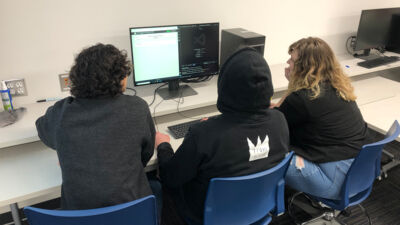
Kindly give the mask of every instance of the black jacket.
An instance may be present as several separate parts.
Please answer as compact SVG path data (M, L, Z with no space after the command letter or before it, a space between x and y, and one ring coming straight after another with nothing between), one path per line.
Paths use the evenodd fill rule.
M218 82L218 101L217 106L222 115L192 126L175 154L168 143L162 143L158 148L158 156L161 181L171 188L180 188L183 193L184 201L185 216L201 224L204 208L204 203L207 191L209 180L215 177L229 177L249 174L268 169L279 163L288 151L289 139L288 129L284 116L279 111L268 109L273 90L269 68L262 56L251 49L242 49L227 61L221 71Z
M131 201L152 194L144 170L145 166L153 154L155 132L154 125L147 104L138 97L121 95L114 98L84 99L69 97L58 102L47 110L46 114L36 121L36 125L40 139L48 146L57 150L62 173L62 182L61 205L62 209L87 209L103 207Z
M370 142L367 125L364 121L356 102L343 100L329 83L321 83L321 95L314 100L310 100L311 91L303 89L290 94L283 102L279 109L285 116L289 126L291 144L295 153L312 162L319 163L338 161L356 157L362 146Z

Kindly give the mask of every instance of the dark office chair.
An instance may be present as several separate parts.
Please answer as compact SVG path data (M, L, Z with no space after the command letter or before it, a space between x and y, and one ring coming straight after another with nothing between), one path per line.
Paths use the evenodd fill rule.
M151 195L140 199L126 203L102 208L85 210L48 210L31 207L25 207L24 211L30 225L105 225L157 225L157 220L156 203L154 195Z
M331 210L326 211L322 215L302 224L326 224L325 221L330 221L342 224L345 224L336 217L349 206L359 205L368 218L370 224L372 224L369 215L361 205L361 202L365 200L370 195L374 180L380 176L381 164L381 156L384 145L396 139L400 133L400 126L396 119L387 133L384 139L375 143L364 145L349 169L342 187L340 196L340 200L326 199L308 195L313 200L315 200L325 207L328 206ZM288 208L290 209L291 202Z
M261 224L265 225L271 222L271 218L270 211L275 215L279 215L283 213L285 209L284 202L284 176L286 172L294 152L292 152L286 156L284 160L274 167L264 171L249 175L237 177L225 178L215 178L211 179L208 189L205 205L204 216L204 225L216 225L227 224L231 225L256 224Z

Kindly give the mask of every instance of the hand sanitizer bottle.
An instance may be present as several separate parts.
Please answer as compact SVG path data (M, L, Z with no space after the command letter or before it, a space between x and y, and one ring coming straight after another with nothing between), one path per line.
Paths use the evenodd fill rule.
M3 104L4 110L8 110L9 111L13 110L12 99L10 92L10 91L7 87L5 81L1 81L1 87L0 91Z

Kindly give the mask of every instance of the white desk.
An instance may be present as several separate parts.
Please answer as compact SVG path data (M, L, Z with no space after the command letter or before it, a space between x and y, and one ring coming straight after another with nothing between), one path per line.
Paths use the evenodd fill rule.
M360 108L364 118L367 122L372 121L374 122L368 123L371 128L383 134L385 134L395 120L400 121L400 92L396 96L378 101L368 104L362 105ZM400 141L399 137L395 140Z
M345 55L338 56L338 59L340 62L344 71L345 72L351 77L369 73L383 70L398 67L400 67L400 61L369 69L364 68L357 65L357 63L363 61L362 59L356 58L353 57L347 54ZM400 56L400 54L389 52L385 52L385 55L390 56Z
M400 83L378 76L379 77L374 77L358 81L352 82L357 98L357 105L361 106L372 103L381 101L382 100L395 97L400 91Z
M375 77L367 79L358 81L353 83L357 95L359 100L357 100L361 112L365 120L368 124L370 128L380 133L385 134L395 120L400 120L400 83L385 78L379 77ZM400 141L400 137L395 140Z
M45 110L55 102L37 103L26 106L27 112L21 120L11 126L0 129L0 180L11 180L7 185L0 185L0 208L15 203L19 203L25 200L37 197L50 195L60 196L61 175L55 151L49 149L40 142L34 125L35 119L44 114ZM388 104L395 104L397 109L400 108L399 97L397 97L398 83L380 77L354 82L356 93L359 97L358 102L365 119L374 129L383 132L387 129L394 118L399 119L399 114L394 114L395 110L384 110ZM179 107L183 114L190 117L199 118L206 116L213 115L218 113L215 106L217 98L217 75L207 83L190 84L199 94L195 96L187 97ZM167 126L190 120L176 113L178 103L174 100L162 101L158 95L156 100L150 108L160 131L166 132ZM399 62L371 69L360 68L355 64L361 60L348 57L342 57L342 64L345 71L351 76L358 75L400 66ZM283 74L286 64L270 65L273 79L274 91L281 91L287 89L287 81ZM148 102L152 102L154 89L160 85L154 85L146 88L137 88L138 94ZM180 144L182 139L176 140L172 138L171 143L175 150ZM153 169L157 159L153 156L147 169ZM388 118L389 122L383 121L382 117ZM381 116L384 111L389 116ZM154 106L158 107L154 114ZM378 116L377 106L380 110Z
M35 123L36 119L45 113L46 109L50 106L54 104L54 102L46 102L44 103L36 103L26 106L27 111L23 116L21 120L11 125L4 128L0 128L0 152L4 148L8 147L32 142L39 141L39 138L36 130Z
M16 225L21 225L18 212L18 207L17 203L23 201L45 196L54 198L60 196L61 172L58 162L57 155L55 151L48 148L40 141L29 143L0 149L0 178L2 182L0 186L0 207L9 205L12 213L13 219Z
M51 192L60 192L61 177L61 173L56 152L48 148L42 143L42 142L38 141L32 143L16 146L9 147L1 149L0 154L1 163L0 164L0 175L2 182L0 196L0 205L3 206L8 205L28 199L38 197ZM23 180L19 179L23 176Z

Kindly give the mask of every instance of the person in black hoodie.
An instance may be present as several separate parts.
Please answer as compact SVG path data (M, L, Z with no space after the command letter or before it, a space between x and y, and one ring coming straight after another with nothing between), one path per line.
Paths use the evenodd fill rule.
M264 58L252 48L245 48L238 51L230 57L222 67L218 80L218 95L217 108L223 114L191 126L182 143L175 153L169 143L169 136L160 133L156 133L156 143L161 180L163 184L179 193L174 196L177 207L184 218L192 224L202 224L205 198L210 179L216 177L230 177L251 174L271 168L280 162L288 151L289 135L287 124L283 114L276 110L269 109L273 89L270 70Z

